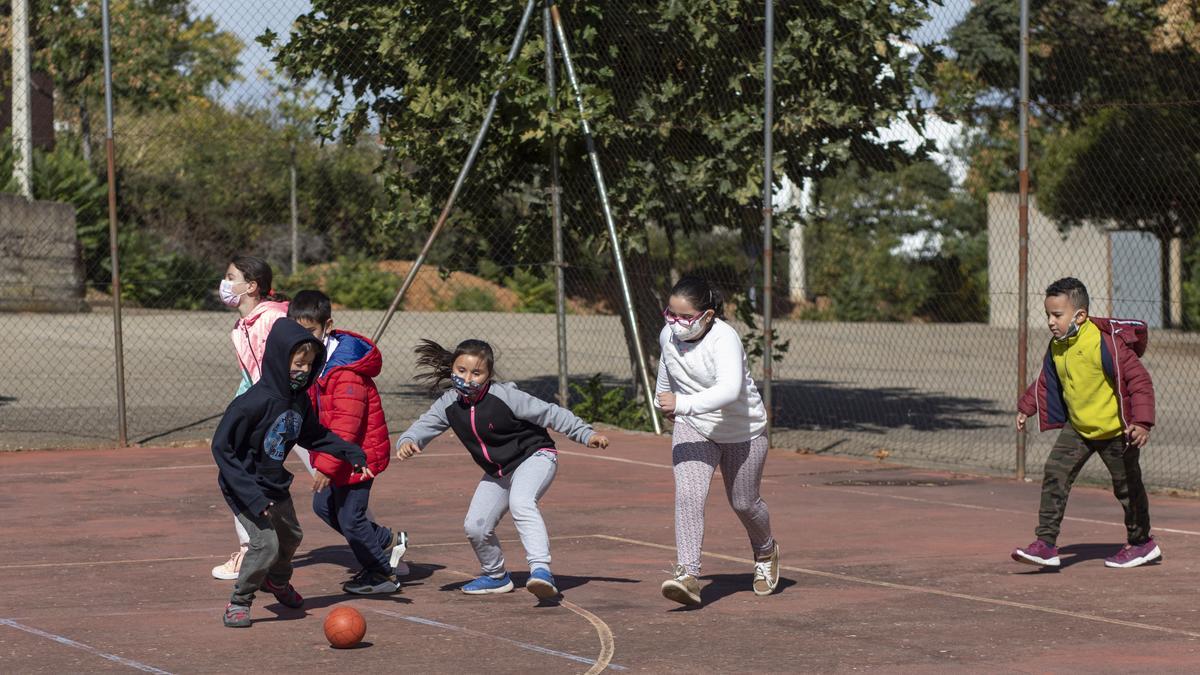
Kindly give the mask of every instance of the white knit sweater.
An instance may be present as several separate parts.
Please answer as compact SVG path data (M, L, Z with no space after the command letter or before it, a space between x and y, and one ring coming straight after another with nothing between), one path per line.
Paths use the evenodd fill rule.
M766 425L766 413L759 393L749 373L746 357L740 338L734 328L717 318L706 335L698 342L683 342L674 338L668 326L664 326L659 337L661 355L655 393L668 391L676 394L676 418L685 421L710 440L720 443L739 443L753 439L762 434Z

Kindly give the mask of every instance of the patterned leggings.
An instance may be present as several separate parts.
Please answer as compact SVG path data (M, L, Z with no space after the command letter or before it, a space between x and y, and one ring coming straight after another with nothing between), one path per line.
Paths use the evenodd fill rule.
M714 471L720 466L729 502L746 529L755 554L769 553L774 546L767 506L760 496L759 489L769 444L765 435L740 443L716 443L705 437L684 421L679 419L673 428L673 461L676 490L675 509L676 541L678 561L690 575L699 576L704 530L704 509Z

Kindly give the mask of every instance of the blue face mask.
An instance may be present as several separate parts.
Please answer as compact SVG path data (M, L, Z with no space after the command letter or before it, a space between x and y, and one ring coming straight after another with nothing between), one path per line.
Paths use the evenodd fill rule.
M482 383L476 382L469 382L457 375L451 375L451 382L454 389L467 400L474 400L482 388Z

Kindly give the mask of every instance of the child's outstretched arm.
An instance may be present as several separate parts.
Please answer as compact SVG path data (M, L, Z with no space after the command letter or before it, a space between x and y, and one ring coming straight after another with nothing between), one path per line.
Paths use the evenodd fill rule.
M418 453L431 441L449 428L449 422L445 413L446 407L454 402L457 393L451 390L443 394L421 417L402 433L397 442L398 459L404 460Z
M214 433L212 445L212 453L223 480L237 501L246 506L251 514L260 515L268 509L271 503L259 487L253 475L247 473L242 462L253 426L244 411L238 407L230 405Z
M607 448L609 440L604 436L596 433L590 425L568 410L559 406L534 397L520 390L510 382L502 385L493 384L491 392L505 402L517 417L539 426L553 429L567 436L576 442L591 447Z
M365 453L360 446L346 441L319 423L310 409L304 416L303 422L296 443L313 451L324 452L339 458L350 464L355 470L373 478L373 473L369 470Z

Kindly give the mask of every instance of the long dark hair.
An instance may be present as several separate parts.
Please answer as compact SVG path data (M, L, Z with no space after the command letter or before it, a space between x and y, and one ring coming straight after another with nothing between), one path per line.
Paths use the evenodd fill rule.
M670 295L684 298L698 311L702 313L709 310L713 311L716 318L724 319L724 295L705 279L695 275L686 275L679 280L670 291Z
M261 300L286 301L286 296L276 292L273 288L273 272L271 266L263 259L253 256L239 256L230 261L232 265L242 272L245 281L257 283L258 289L258 296Z
M496 377L494 351L488 343L481 340L471 339L461 341L453 351L447 350L434 340L422 339L414 351L417 355L416 364L418 369L424 371L417 374L415 379L428 385L432 391L437 392L442 388L442 383L450 379L454 362L459 356L470 355L484 360L489 370L489 380Z

